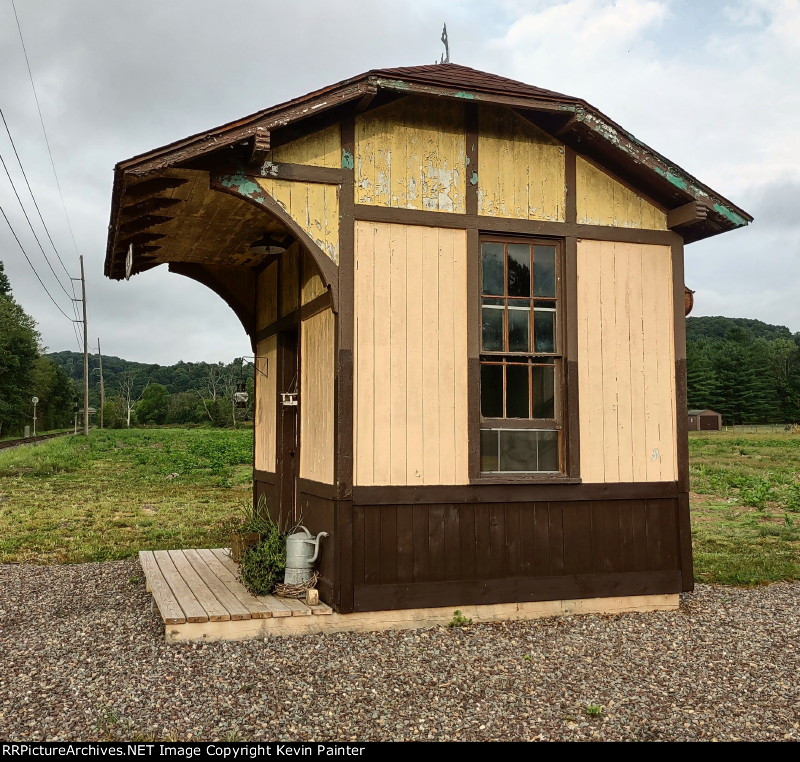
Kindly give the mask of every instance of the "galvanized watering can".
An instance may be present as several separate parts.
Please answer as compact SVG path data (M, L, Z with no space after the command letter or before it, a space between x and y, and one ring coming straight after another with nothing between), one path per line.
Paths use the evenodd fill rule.
M319 543L322 538L328 536L328 532L321 532L316 537L312 536L308 529L303 526L299 526L297 531L287 537L286 542L287 555L284 584L301 584L312 577L313 565L318 558L319 550Z

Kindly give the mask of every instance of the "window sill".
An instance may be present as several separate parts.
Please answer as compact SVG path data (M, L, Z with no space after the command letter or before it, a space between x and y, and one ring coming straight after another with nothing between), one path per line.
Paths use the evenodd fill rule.
M472 477L469 484L525 484L529 485L542 484L577 484L582 483L581 477L572 477L562 474L521 474L517 475L511 474L483 475Z

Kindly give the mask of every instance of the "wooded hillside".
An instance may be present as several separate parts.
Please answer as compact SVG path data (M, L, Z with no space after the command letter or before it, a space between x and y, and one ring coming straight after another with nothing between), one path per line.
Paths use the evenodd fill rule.
M800 333L793 334L786 326L771 325L754 319L716 317L688 317L686 323L689 408L710 408L722 414L724 423L784 423L800 421Z

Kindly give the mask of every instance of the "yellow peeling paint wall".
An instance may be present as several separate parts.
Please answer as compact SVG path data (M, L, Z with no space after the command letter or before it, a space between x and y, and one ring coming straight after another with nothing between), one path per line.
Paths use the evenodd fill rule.
M478 153L479 158L478 189L478 208L481 215L520 219L565 221L565 149L563 145L509 109L482 105L480 109Z
M339 123L323 130L309 134L278 147L272 151L271 161L281 163L293 163L324 167L341 168L341 148L340 127Z
M256 181L262 189L272 197L309 236L334 262L338 263L339 215L339 187L335 185L320 184L276 179L261 178Z
M355 485L427 485L468 483L467 427L467 344L466 231L359 221L356 225L354 429Z
M357 116L355 128L355 203L380 206L461 213L465 212L466 137L465 132L464 105L439 99L409 97Z
M675 361L673 323L674 319L670 246L585 241L578 242L578 349L581 476L586 483L673 481L677 479Z
M273 335L257 344L256 350L255 397L255 440L254 463L257 470L274 472L276 467L276 390L277 352L277 337ZM257 328L261 329L277 320L277 275L278 265L276 261L260 273L257 282Z
M335 317L329 308L303 321L301 331L300 427L300 477L330 485L334 483L334 398L335 376L334 368L335 346Z
M317 271L316 265L310 255L305 250L303 252L301 299L303 305L309 303L317 297L322 295L326 290L321 278Z
M577 217L579 223L644 229L667 230L666 214L630 189L591 163L579 156L576 161L576 181Z

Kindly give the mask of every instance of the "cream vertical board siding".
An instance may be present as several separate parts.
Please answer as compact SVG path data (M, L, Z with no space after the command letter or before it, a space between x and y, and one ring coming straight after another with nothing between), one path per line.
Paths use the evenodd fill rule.
M465 213L466 136L463 104L435 99L409 97L357 116L355 127L355 203L392 207Z
M666 213L643 198L593 164L579 156L576 160L576 197L578 222L582 224L591 224L644 229L667 230Z
M299 308L300 292L301 249L295 242L281 255L280 268L280 312L282 318Z
M356 222L354 404L355 485L443 485L468 483L467 427L467 334L466 231L379 223Z
M331 310L325 310L303 321L301 328L300 428L300 478L330 484L334 483L334 398L335 376L334 366L335 346L335 319Z
M560 221L565 221L565 148L562 144L509 109L482 105L480 109L478 195L479 214L506 218Z
M340 125L337 123L331 127L309 134L277 147L272 152L271 161L281 163L293 163L324 167L341 168L341 148Z
M317 267L310 255L303 250L301 299L303 304L307 304L317 297L322 295L326 290L321 278L317 271Z
M277 318L277 285L278 263L274 262L259 273L257 280L257 307L256 311L257 321L257 329L260 330L274 322Z
M255 366L256 364L255 385L256 406L255 415L255 442L254 463L257 470L274 472L276 467L276 394L277 350L277 336L273 335L257 344Z
M309 236L329 258L338 264L339 214L339 186L319 183L307 183L280 179L260 178L256 181L263 190L270 195Z
M673 481L677 479L676 408L673 295L670 246L580 240L578 246L578 348L581 468L582 480L588 483Z

